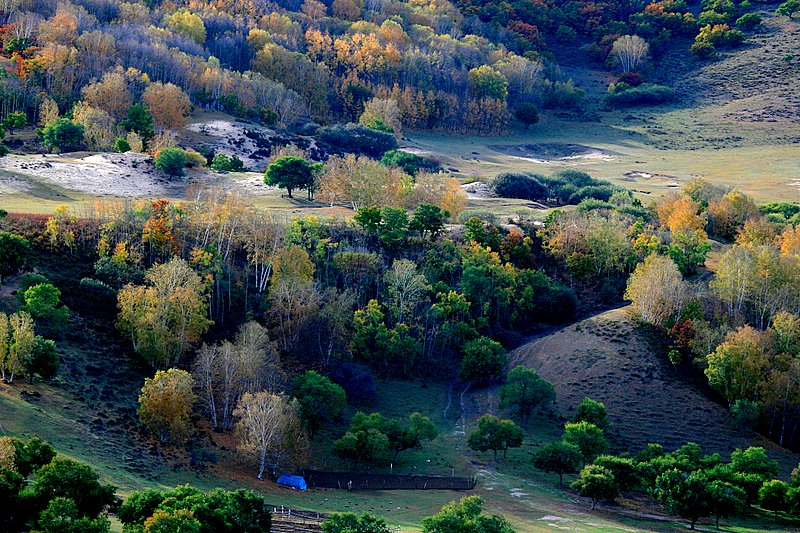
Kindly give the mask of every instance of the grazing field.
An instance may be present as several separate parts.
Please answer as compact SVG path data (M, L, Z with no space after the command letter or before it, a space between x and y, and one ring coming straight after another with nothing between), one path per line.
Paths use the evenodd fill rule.
M778 451L756 435L735 435L726 411L696 392L653 356L620 309L593 317L518 348L510 363L531 365L556 386L558 396L556 413L534 417L528 425L523 447L509 450L507 458L492 462L491 453L479 454L468 449L465 438L480 413L498 413L496 388L469 389L438 383L391 381L378 383L378 403L368 408L392 417L419 411L432 418L439 428L440 437L420 450L402 452L393 472L476 476L479 483L473 492L484 497L488 510L506 515L522 533L535 533L565 528L576 531L676 531L685 527L649 501L624 498L588 513L589 504L570 490L557 487L557 477L534 469L530 460L537 447L556 439L573 406L586 394L606 402L612 423L611 437L615 448L635 450L651 441L664 442L669 449L686 441L698 441L708 451L726 451L749 443L768 446L786 471L799 457ZM58 345L64 363L60 378L52 384L0 385L0 433L18 435L40 435L67 456L91 463L106 480L117 484L122 495L149 487L167 487L188 483L207 489L218 486L228 489L243 487L259 491L271 505L326 512L341 511L371 512L406 531L419 531L422 517L434 514L440 506L466 494L452 491L379 491L351 492L336 490L294 491L254 479L253 463L237 452L230 437L203 429L188 453L153 443L139 428L135 413L137 390L147 373L127 347L118 344L93 322L83 322ZM344 470L348 466L330 453L330 441L344 432L355 409L350 407L341 423L325 430L315 440L312 467ZM724 531L786 531L759 517L725 524ZM13 304L7 289L0 300L3 309ZM205 459L194 463L191 455L199 453Z

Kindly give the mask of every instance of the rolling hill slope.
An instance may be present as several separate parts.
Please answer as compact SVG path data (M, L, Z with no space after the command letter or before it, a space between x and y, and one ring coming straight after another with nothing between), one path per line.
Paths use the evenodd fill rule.
M642 332L638 330L624 308L609 311L582 321L520 347L512 353L510 366L523 365L534 368L557 389L557 408L563 415L572 416L575 407L585 395L605 403L612 423L610 434L612 445L617 451L638 451L651 442L661 443L669 450L688 442L697 442L707 453L720 452L724 457L737 447L762 446L779 462L782 476L786 476L798 463L800 455L793 454L751 431L740 429L725 408L711 400L699 389L682 378L671 365L653 354Z

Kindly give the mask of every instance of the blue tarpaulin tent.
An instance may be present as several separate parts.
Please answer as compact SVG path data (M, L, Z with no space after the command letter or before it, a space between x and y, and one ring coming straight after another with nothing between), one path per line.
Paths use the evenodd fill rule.
M284 473L277 479L277 484L282 485L289 486L301 490L307 490L307 485L305 479L301 476L297 476Z

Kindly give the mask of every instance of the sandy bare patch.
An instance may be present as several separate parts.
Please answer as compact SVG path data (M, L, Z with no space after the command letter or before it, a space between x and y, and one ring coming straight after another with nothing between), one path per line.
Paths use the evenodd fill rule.
M675 188L680 186L680 178L671 175L647 172L643 171L631 171L623 174L623 181L634 182L665 182L663 185L670 188Z
M507 155L524 159L537 163L545 163L553 161L598 160L609 162L615 160L615 156L623 155L618 153L580 144L568 143L540 143L536 144L514 145L493 145L489 147L496 151Z
M230 156L237 156L243 161L247 169L257 172L263 172L266 168L268 159L276 147L292 144L308 150L312 157L319 157L315 141L310 138L278 132L267 127L221 118L212 118L207 120L201 120L188 125L185 132L181 137L181 141L196 148L202 146L209 148L215 153L220 152Z
M150 158L142 154L127 153L125 154L98 154L82 157L66 154L29 156L19 155L10 155L0 160L0 183L12 187L21 187L25 191L25 178L57 186L64 189L99 195L124 196L159 196L168 195L184 185L182 178L168 178L155 169Z
M491 191L486 183L479 181L475 181L475 182L463 185L462 188L469 199L483 198L494 198L498 196Z

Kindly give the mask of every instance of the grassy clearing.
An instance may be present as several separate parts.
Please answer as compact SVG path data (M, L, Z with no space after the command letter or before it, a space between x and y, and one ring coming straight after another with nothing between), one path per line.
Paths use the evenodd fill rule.
M116 398L107 401L95 398L107 384L101 379L87 379L84 387L17 384L13 387L0 386L0 433L26 436L35 433L54 443L61 453L92 464L106 481L116 484L122 495L148 487L168 487L188 482L205 489L220 486L229 489L244 487L261 492L270 504L326 512L338 511L369 512L386 517L388 522L408 532L420 531L421 519L437 512L442 505L466 494L449 491L398 491L350 492L337 490L295 491L253 479L253 465L233 449L231 440L224 437L212 448L220 460L203 471L190 468L184 453L155 447L135 430L116 432L108 422L103 432L92 422L103 411L107 421L126 418L135 402L137 371L120 358L115 364L120 365L134 383L120 389ZM548 417L534 418L526 430L526 440L522 448L510 450L507 458L493 462L490 453L478 454L468 449L461 423L457 388L447 417L444 412L448 394L447 385L393 381L380 384L378 403L374 409L390 416L401 416L413 411L421 411L435 420L441 432L439 437L421 450L402 453L394 471L478 476L478 484L474 492L485 498L487 511L506 515L521 533L536 533L561 528L578 531L674 531L675 523L646 504L626 501L589 512L587 503L557 485L556 476L536 471L531 464L531 456L540 444L556 439L560 430L560 420ZM468 431L479 409L495 400L496 390L484 389L465 395ZM769 518L734 522L735 527L722 530L743 532L770 529ZM313 460L317 467L338 468L343 466L325 450L315 449ZM343 423L320 436L320 441L339 434L347 424ZM39 399L24 399L20 390L42 393ZM77 369L86 361L67 361ZM79 357L70 347L67 357ZM98 355L87 349L87 356L94 358Z
M485 179L505 171L527 171L548 174L556 170L570 168L585 171L596 177L635 190L643 200L677 188L694 177L738 188L754 196L757 201L800 201L800 175L796 162L800 154L800 145L777 141L770 145L767 128L748 126L692 125L689 130L701 134L706 126L709 132L704 135L722 138L730 137L737 133L747 135L751 142L710 144L700 147L668 149L660 140L663 127L678 129L685 127L689 112L678 108L654 117L640 111L622 116L620 111L610 112L607 122L577 122L548 116L529 131L517 131L501 138L470 136L449 137L438 134L420 133L411 136L407 147L439 157L444 165L464 178ZM498 151L497 147L536 145L543 144L577 144L596 149L605 154L565 159L557 158L547 159L526 156L525 152L509 150ZM788 131L800 132L800 127L781 125Z

